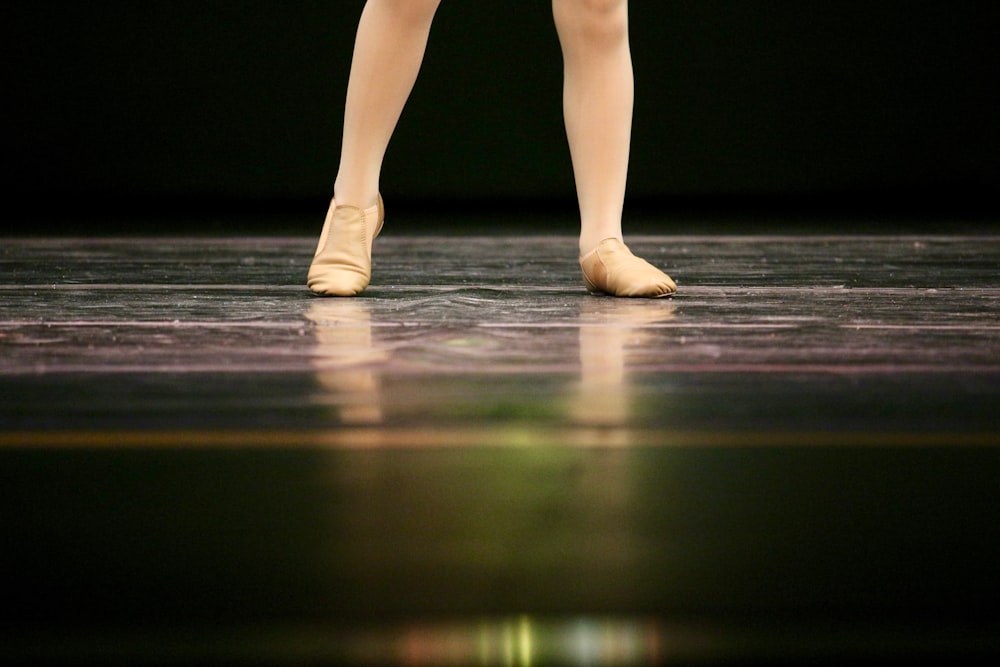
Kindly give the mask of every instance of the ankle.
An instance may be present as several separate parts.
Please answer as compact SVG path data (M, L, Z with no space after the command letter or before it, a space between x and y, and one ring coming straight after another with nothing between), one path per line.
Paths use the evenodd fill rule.
M346 187L342 188L335 185L334 192L334 200L337 206L348 205L365 210L369 209L377 205L378 193L377 188L370 191L366 188L350 188Z
M614 238L624 243L623 237L621 233L612 233L602 234L581 234L579 242L579 251L581 257L595 250L605 239Z

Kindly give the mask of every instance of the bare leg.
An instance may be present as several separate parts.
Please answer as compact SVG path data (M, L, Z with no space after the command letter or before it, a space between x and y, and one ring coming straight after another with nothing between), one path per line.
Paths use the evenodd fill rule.
M580 253L585 282L591 291L619 296L657 297L673 294L677 287L670 278L648 263L632 255L622 240L622 216L630 150L634 86L628 31L628 0L553 0L553 13L564 59L564 114L581 216Z
M580 253L590 251L605 238L622 238L621 222L629 159L633 103L633 75L628 33L627 0L553 0L553 12L564 59L564 113L581 214Z
M420 69L432 21L440 0L368 0L363 11L356 38L346 103L341 158L331 203L307 278L307 284L314 293L325 296L353 296L361 293L370 282L372 245L384 222L384 211L379 193L379 178L385 151Z
M374 206L376 201L383 158L390 139L417 77L425 50L432 21L440 0L368 0L362 14L356 38L346 103L341 158L335 185L335 200L341 204L349 204L363 208Z

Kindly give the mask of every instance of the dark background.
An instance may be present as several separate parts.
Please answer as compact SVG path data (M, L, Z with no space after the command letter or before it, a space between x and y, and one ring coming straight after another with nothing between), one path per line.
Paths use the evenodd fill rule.
M637 92L628 210L643 213L806 217L903 218L988 225L1000 211L1000 137L997 132L999 11L995 2L632 0L630 11ZM239 218L267 231L312 230L325 211L337 165L343 98L361 0L219 1L197 2L13 2L0 5L0 72L6 118L1 136L8 232L64 232L114 220L127 229L144 219L160 221L142 231L187 227L210 229ZM572 212L573 186L561 115L561 59L548 1L542 0L444 0L435 23L424 69L389 151L383 174L383 191L397 212L500 211L511 217L523 207L550 207Z

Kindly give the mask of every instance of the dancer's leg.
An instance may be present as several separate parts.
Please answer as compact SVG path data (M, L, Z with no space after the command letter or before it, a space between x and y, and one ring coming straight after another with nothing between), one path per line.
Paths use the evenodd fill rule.
M375 204L383 158L391 136L416 79L423 57L432 21L440 0L368 0L362 14L356 38L346 103L340 164L335 185L335 200L340 204L348 204L364 208Z
M580 254L586 282L590 290L624 296L663 296L677 289L671 279L644 261L633 256L623 244L621 223L629 159L634 91L632 64L628 33L628 0L553 0L553 13L564 59L564 113L581 215Z
M440 0L368 0L362 14L356 38L346 101L341 158L331 203L308 276L308 285L315 293L328 296L353 296L364 290L370 282L372 242L381 229L384 216L379 190L379 177L385 151L417 76L423 57L432 21Z
M633 103L633 75L628 33L627 0L553 0L553 12L564 59L564 113L581 214L580 252L588 252L605 238L622 238L621 221L629 158Z

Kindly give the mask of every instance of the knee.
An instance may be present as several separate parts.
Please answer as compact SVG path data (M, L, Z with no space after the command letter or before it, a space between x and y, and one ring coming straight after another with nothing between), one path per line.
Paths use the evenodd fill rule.
M418 23L430 21L433 17L440 3L440 0L368 0L369 3L374 2L380 2L384 8L390 11L399 19L409 23Z
M567 37L582 41L590 47L615 45L626 39L628 27L627 0L553 0L554 14L559 32Z

